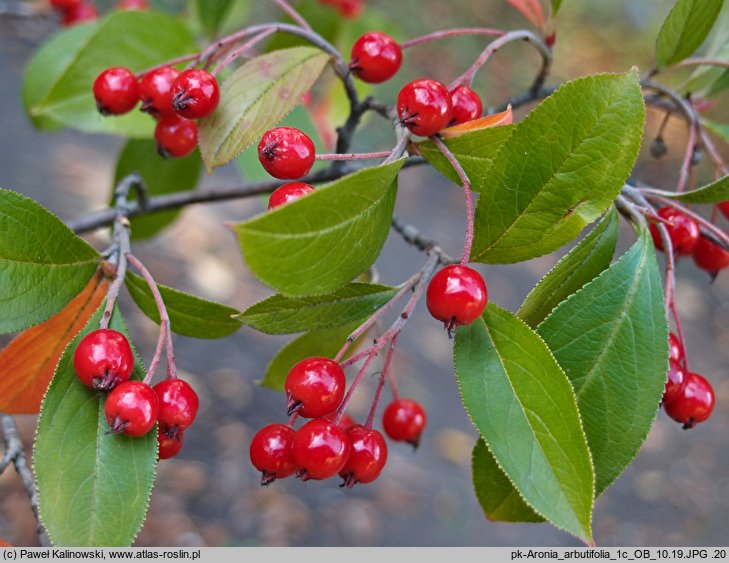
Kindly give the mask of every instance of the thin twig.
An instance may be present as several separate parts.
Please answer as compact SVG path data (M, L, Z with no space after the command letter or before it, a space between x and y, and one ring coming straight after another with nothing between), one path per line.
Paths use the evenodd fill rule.
M425 43L446 38L462 36L482 35L499 36L503 36L506 32L503 30L492 28L478 27L476 28L457 28L440 31L421 36L407 41L400 42L398 46L403 50Z

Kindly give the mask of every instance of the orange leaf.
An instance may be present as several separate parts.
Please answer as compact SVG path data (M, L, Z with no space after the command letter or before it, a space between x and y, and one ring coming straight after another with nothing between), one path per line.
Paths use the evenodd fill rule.
M0 354L0 412L18 414L39 412L42 400L57 365L67 345L84 326L103 301L107 293L109 281L98 273L91 280L87 286L61 311L43 323L27 329L14 339Z
M450 138L459 136L469 132L493 127L511 124L513 120L511 105L509 105L505 111L476 119L467 122L443 129L439 133L442 138Z
M538 29L543 30L545 25L545 17L539 0L507 0L510 4L518 10Z

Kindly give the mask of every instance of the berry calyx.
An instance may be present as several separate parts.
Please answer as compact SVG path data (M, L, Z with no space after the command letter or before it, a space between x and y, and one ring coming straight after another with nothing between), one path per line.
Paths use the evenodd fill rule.
M312 418L323 417L338 407L342 402L346 386L346 380L344 372L341 367L336 361L323 357L311 357L300 361L291 368L285 381L285 388L287 399L287 410L289 416L295 412L304 417Z
M159 410L157 418L160 426L160 431L169 437L173 437L187 428L193 423L198 410L199 402L197 394L194 390L186 381L179 379L168 379L160 382L153 387L159 401Z
M452 103L452 117L449 125L455 125L467 122L478 118L482 116L483 108L482 102L479 95L469 87L461 85L450 92Z
M390 403L384 411L382 420L383 428L388 436L395 441L402 441L410 443L413 447L417 448L419 444L420 438L425 428L427 420L426 414L423 408L417 401L410 399L399 399Z
M135 107L139 99L138 85L136 77L132 71L125 67L111 67L99 74L93 85L93 91L96 101L98 111L104 115L118 115L126 113Z
M671 222L665 225L675 253L685 255L691 254L700 237L699 225L691 218L674 208L670 207L663 207L656 212L658 216ZM658 250L663 251L663 245L657 225L651 224L649 227L655 246Z
M413 134L426 137L432 136L449 124L452 117L452 103L450 93L445 85L437 81L429 79L420 79L411 82L404 86L398 94L397 103L397 109L401 124L409 129Z
M706 237L700 236L692 252L692 258L698 267L710 273L712 277L716 277L720 270L727 268L729 265L729 251Z
M75 373L82 383L91 389L99 391L109 391L119 384L128 380L131 376L134 365L134 356L128 340L124 334L112 329L98 329L86 335L79 343L75 351L73 360Z
M262 473L261 485L267 486L275 480L287 477L293 474L297 468L293 456L292 446L296 432L291 427L284 424L274 423L261 428L256 434L250 444L250 457L252 464Z
M662 402L665 412L676 421L682 423L684 429L693 428L696 424L708 420L713 410L715 402L715 395L711 385L702 375L688 371L685 375L684 384L680 393L671 400Z
M268 173L277 179L297 179L306 175L311 169L314 163L316 151L313 141L304 133L298 129L289 127L278 127L267 131L262 137L258 145L258 157L261 164Z
M671 332L669 334L669 360L674 362L681 363L684 357L684 349L680 341L675 333Z
M180 452L183 445L184 432L180 431L171 437L164 433L160 427L157 434L158 444L158 459L168 459L176 456Z
M135 380L122 383L113 389L106 399L104 406L105 417L110 428L109 432L113 434L121 433L131 436L142 436L151 430L157 419L159 407L157 395L153 389L145 383Z
M396 74L400 67L402 60L402 52L398 43L387 34L379 32L367 32L357 39L352 48L349 68L353 74L365 82L370 83L380 83L386 81Z
M282 205L292 202L316 190L314 187L308 184L301 182L294 182L292 183L284 184L272 192L269 198L267 210L271 210Z
M197 123L193 120L184 118L174 114L162 118L157 124L155 130L155 137L158 153L164 158L182 158L192 153L197 145L198 139L198 130Z
M83 1L68 9L63 12L62 25L67 27L79 24L95 21L98 19L98 13L95 7L91 4Z
M383 436L379 431L360 425L354 425L346 429L351 445L349 457L344 467L338 473L344 480L341 486L351 488L357 483L369 483L378 478L386 463L387 457L387 445Z
M669 360L669 368L667 374L667 379L662 400L665 402L669 402L674 400L682 394L685 381L685 373L683 367L675 361Z
M488 294L485 282L478 272L466 266L460 265L448 265L435 274L428 285L426 296L426 304L429 311L434 318L443 322L450 334L457 326L470 324L482 314L488 300Z
M172 85L181 72L171 67L161 67L148 72L139 80L139 96L142 102L141 111L149 113L155 117L170 115L174 115L175 113L172 101Z
M220 98L219 86L216 78L206 71L201 69L189 69L179 74L173 83L171 91L174 110L180 115L188 119L199 119L208 116L217 108Z
M349 456L351 448L349 438L345 430L326 419L316 418L303 425L295 434L292 445L293 459L298 469L296 475L304 481L311 479L319 480L326 479L335 475L343 468Z

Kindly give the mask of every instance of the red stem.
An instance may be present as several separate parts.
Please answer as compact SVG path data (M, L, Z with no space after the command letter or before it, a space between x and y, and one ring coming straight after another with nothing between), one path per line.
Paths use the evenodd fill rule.
M338 424L350 401L356 389L364 376L370 365L377 355L377 351L372 350L362 367L357 374L343 400L336 412L336 414L332 420L333 424Z
M274 0L277 6L290 17L292 18L292 20L302 27L306 29L311 31L312 29L308 22L290 5L284 0Z
M675 302L671 302L671 312L673 316L676 328L676 332L681 346L684 351L683 358L683 362L685 370L689 371L688 361L686 352L686 348L684 339L684 335L681 324L675 304Z
M365 425L366 428L371 429L381 397L385 382L387 380L390 370L393 355L396 347L399 334L396 334L393 338L388 349L382 372L380 378L375 394Z
M493 28L454 28L454 29L439 31L412 39L399 44L401 49L403 50L428 42L456 36L479 35L501 36L505 34L505 31Z
M239 47L230 52L218 65L211 73L213 76L217 76L219 72L225 68L234 60L252 48L257 44L267 37L273 34L276 31L273 29L268 29L261 32Z
M689 173L694 152L696 147L697 135L696 126L693 124L689 124L689 137L683 162L680 171L679 179L676 190L677 193L683 193L686 189Z
M315 160L326 161L348 161L368 159L376 159L389 157L392 151L381 151L379 152L357 153L334 153L316 154Z
M165 62L146 69L137 73L136 74L137 79L141 79L144 75L152 71L169 66L173 66L180 63L194 60L198 58L199 54L194 54L186 55L171 59Z

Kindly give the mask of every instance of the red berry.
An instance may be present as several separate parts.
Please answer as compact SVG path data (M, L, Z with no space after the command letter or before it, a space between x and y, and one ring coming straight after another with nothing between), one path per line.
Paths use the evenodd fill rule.
M271 210L282 205L296 200L316 190L314 187L308 184L301 182L294 182L292 183L284 184L272 192L269 198L267 210Z
M134 365L134 356L128 340L124 334L111 329L98 329L86 335L79 343L74 353L74 370L83 384L92 389L102 391L109 391L119 384L128 380L132 373Z
M384 438L379 431L360 425L354 425L346 429L351 445L349 457L344 467L339 471L339 475L345 480L342 485L350 488L357 483L368 483L377 479L385 466L387 458L387 446Z
M149 10L149 5L147 0L119 0L117 7L120 10Z
M192 153L197 145L198 135L198 130L197 123L193 120L184 118L177 115L171 115L162 118L157 124L155 131L155 138L157 142L157 149L160 155L166 158L172 157L179 158L186 156Z
M276 479L284 478L293 474L297 468L293 456L292 446L296 432L291 427L284 424L274 423L264 427L257 432L250 445L250 458L253 465L262 472L261 485L268 485Z
M379 32L368 32L361 36L354 44L352 48L349 69L359 78L365 82L372 83L381 83L393 77L400 67L402 60L402 53L399 44L389 35Z
M159 402L159 412L157 418L160 425L160 430L170 437L174 436L188 428L193 422L197 413L199 402L197 394L186 381L179 379L167 379L160 382L153 387Z
M81 4L84 0L50 0L50 5L54 8L60 11L66 11L74 8Z
M297 474L302 480L315 479L319 480L326 479L335 475L343 468L349 456L351 447L346 431L330 421L320 418L316 418L303 425L295 434L292 446L293 458L298 469Z
M683 360L684 356L684 349L681 343L676 335L672 331L669 334L669 360L679 363Z
M451 121L449 125L454 125L464 123L478 118L482 116L483 109L482 102L478 94L469 87L463 85L456 88L450 92L453 106Z
M315 158L315 147L313 141L304 133L298 129L289 127L278 127L267 131L262 137L258 147L258 154L259 160L266 171L273 176L280 179L297 179L306 175L313 166Z
M669 236L675 253L685 255L690 254L697 243L700 236L699 226L694 220L681 212L671 207L663 207L656 212L658 216L671 222L671 224L665 224ZM663 251L663 246L659 231L655 224L651 224L649 228L655 245L657 249Z
M98 111L104 115L118 115L126 113L133 109L139 100L138 86L136 77L132 71L124 67L112 67L103 71L96 79L93 85L93 91L96 101Z
M429 79L420 79L409 83L401 89L397 101L397 110L402 124L408 128L413 134L426 137L432 136L449 124L452 116L452 103L450 94L446 86L437 81Z
M113 389L106 399L104 406L105 417L110 428L110 432L116 434L121 433L131 436L142 436L152 429L157 419L159 405L156 393L148 384L135 380L122 383Z
M81 2L69 9L68 9L63 12L62 24L67 27L79 24L95 21L98 19L98 13L93 5L85 2Z
M726 218L729 218L729 201L727 201L717 204L717 205L719 209Z
M682 392L670 401L664 401L663 406L667 414L675 420L683 424L684 429L688 429L709 418L713 410L715 402L715 396L711 384L701 375L691 372L686 372Z
M692 252L692 256L694 261L698 267L708 272L715 277L719 271L729 266L729 252L721 246L704 236L700 236Z
M361 14L363 6L365 0L319 0L320 4L326 5L330 5L338 9L341 15L346 18L351 19L358 17Z
M340 405L344 396L346 384L345 374L341 367L336 361L322 357L311 357L300 361L291 368L285 381L285 388L287 399L289 416L297 411L302 417L315 418L325 416Z
M183 117L190 119L197 119L206 117L216 109L219 103L220 97L219 87L216 78L206 71L199 69L190 69L179 74L172 86L172 99L174 110Z
M393 440L407 442L416 447L419 445L420 437L425 428L427 420L425 411L419 403L411 399L399 399L390 403L385 410L383 414L382 424L387 435Z
M685 380L685 373L683 367L677 362L669 360L669 367L667 375L667 380L662 400L665 402L669 402L674 400L682 393Z
M170 437L162 431L161 426L158 430L158 459L168 459L176 456L180 451L183 445L184 431L177 432L173 437Z
M147 112L156 117L170 115L174 115L174 111L171 92L172 84L179 75L179 71L171 67L161 67L148 72L139 80L139 96L142 102L141 111Z
M428 285L426 297L427 308L433 317L444 322L449 332L453 330L459 325L468 325L481 315L488 301L488 295L485 282L478 272L466 266L460 265L449 265L435 274Z

